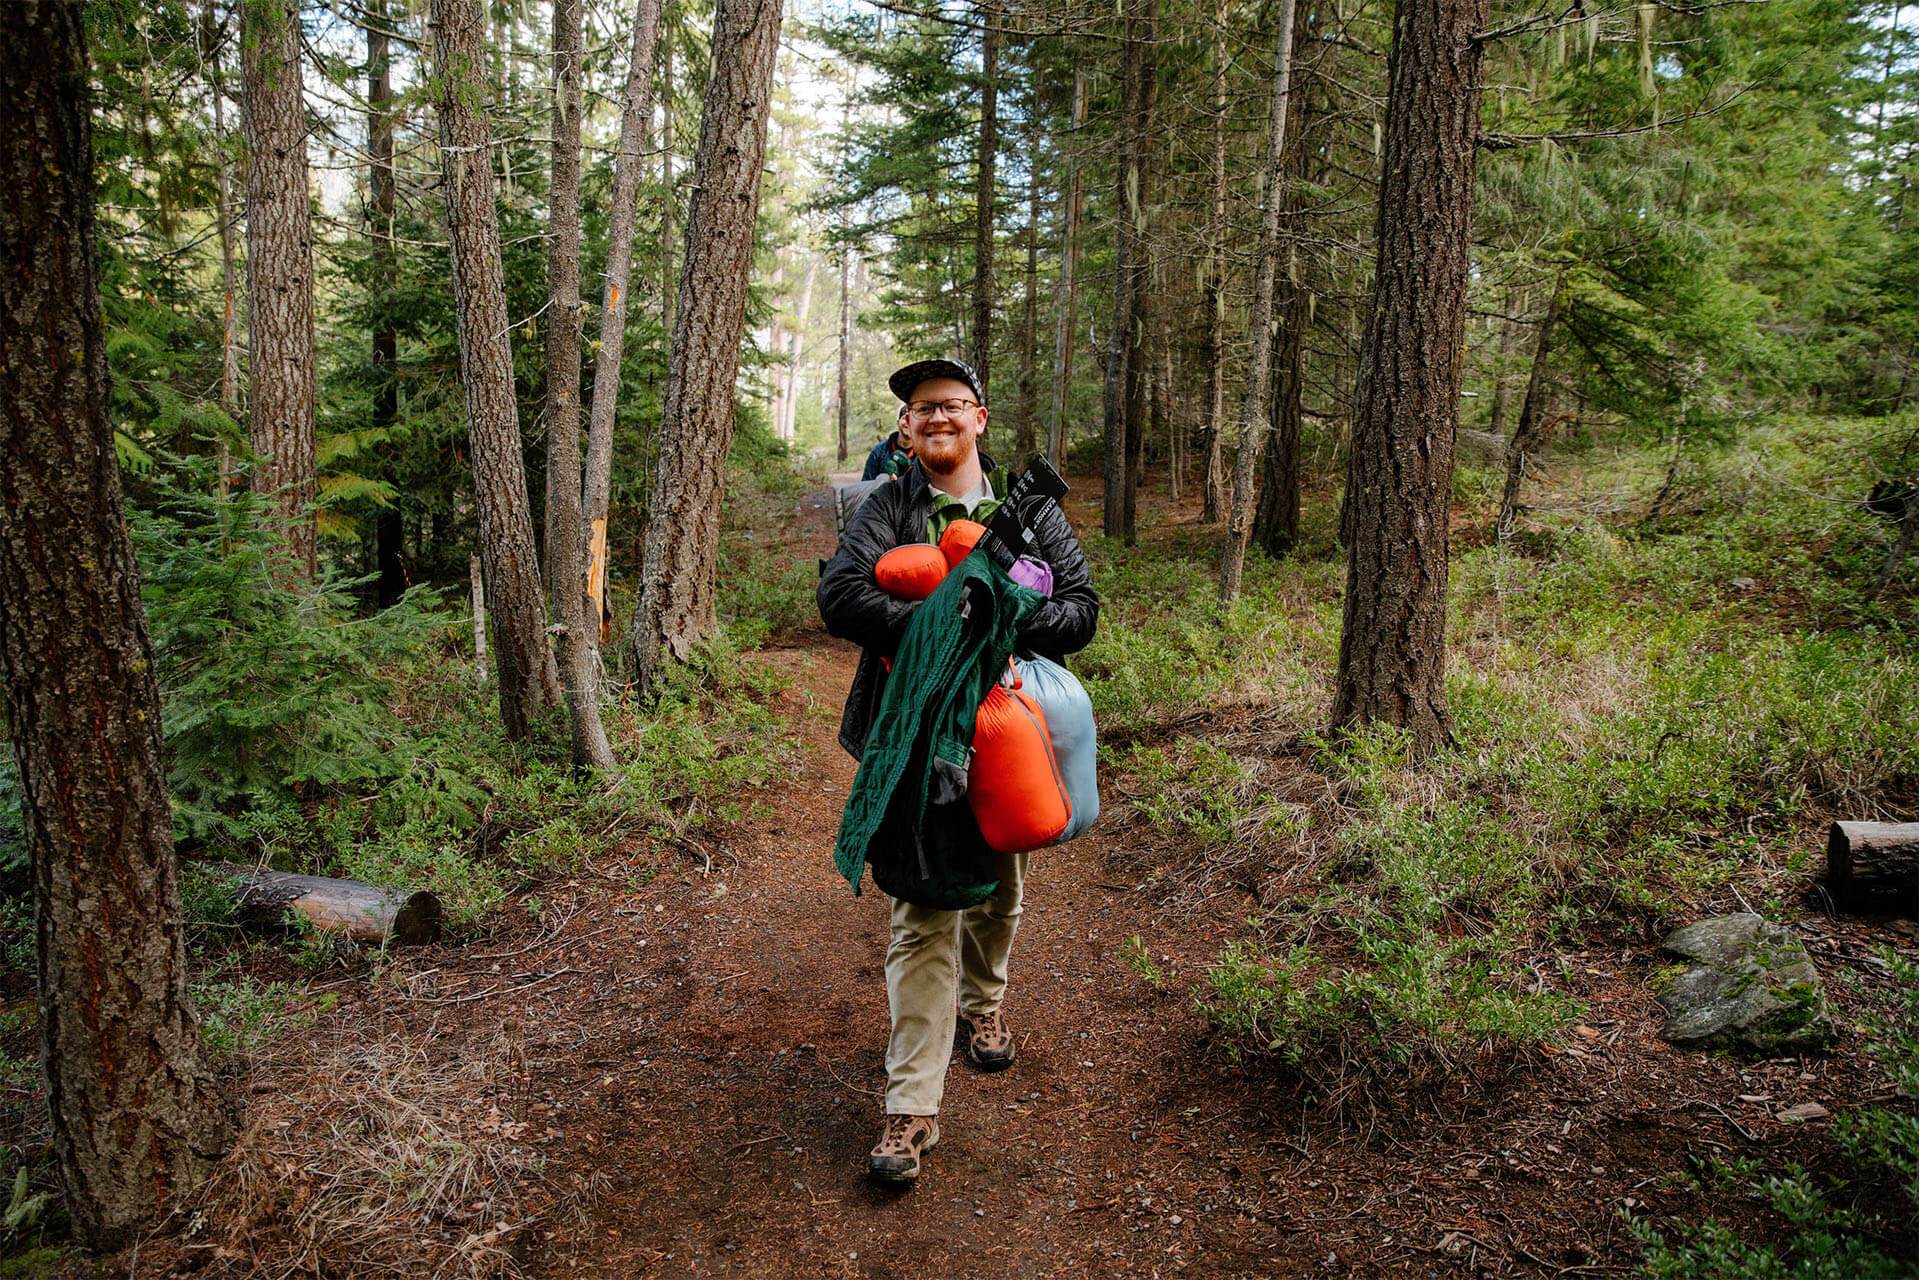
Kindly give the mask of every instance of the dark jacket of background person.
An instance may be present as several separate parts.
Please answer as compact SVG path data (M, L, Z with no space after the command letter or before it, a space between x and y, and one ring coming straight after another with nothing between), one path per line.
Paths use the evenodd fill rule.
M863 469L862 480L872 480L884 475L899 473L899 468L892 463L894 453L906 454L906 449L898 430L891 432L874 446L867 456Z
M879 659L894 654L917 602L894 598L874 581L874 566L882 555L898 546L925 541L935 493L917 460L897 483L880 486L852 516L835 556L826 563L815 597L828 634L860 644L862 653L843 713L839 742L856 759L861 757L885 678ZM1027 525L1035 535L1034 553L1049 563L1055 576L1052 597L1019 629L1018 648L1059 661L1088 645L1094 633L1099 605L1081 546L1057 503L1038 504ZM982 450L981 467L999 497L1011 481Z

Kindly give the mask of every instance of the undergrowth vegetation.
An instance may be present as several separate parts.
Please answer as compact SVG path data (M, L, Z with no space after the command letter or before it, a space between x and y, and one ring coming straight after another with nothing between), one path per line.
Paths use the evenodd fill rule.
M1685 460L1660 515L1646 515L1669 459L1652 451L1577 449L1550 460L1546 487L1515 543L1458 552L1451 586L1449 693L1456 743L1421 770L1409 770L1393 733L1322 737L1338 635L1341 562L1330 528L1335 501L1311 503L1302 553L1279 564L1253 556L1243 599L1223 611L1214 600L1214 531L1183 525L1131 549L1091 542L1103 603L1101 635L1076 664L1093 695L1107 752L1138 821L1178 847L1176 879L1282 877L1289 891L1220 956L1195 995L1232 1053L1271 1056L1323 1084L1414 1062L1438 1068L1552 1039L1581 1012L1557 968L1556 948L1591 934L1656 925L1735 897L1774 913L1807 878L1815 827L1832 817L1908 812L1916 778L1913 561L1861 502L1876 480L1911 471L1910 434L1900 422L1819 420L1752 428L1739 446ZM1463 458L1462 493L1496 493ZM1472 507L1466 523L1491 526L1492 509Z

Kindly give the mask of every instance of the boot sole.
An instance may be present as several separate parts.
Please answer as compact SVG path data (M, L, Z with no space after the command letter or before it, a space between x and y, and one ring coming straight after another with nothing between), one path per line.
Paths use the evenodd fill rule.
M892 1170L876 1168L870 1161L868 1168L868 1177L872 1181L893 1185L909 1184L917 1180L921 1172L919 1161L909 1170ZM934 1133L919 1149L922 1155L936 1146L940 1138L940 1132L936 1126Z

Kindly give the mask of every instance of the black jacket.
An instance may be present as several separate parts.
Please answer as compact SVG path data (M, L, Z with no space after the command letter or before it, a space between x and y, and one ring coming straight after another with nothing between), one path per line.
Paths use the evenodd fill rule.
M850 520L834 557L824 565L816 600L828 633L860 644L863 653L844 709L839 741L857 759L861 756L886 676L879 659L894 654L917 602L897 599L875 583L874 566L882 555L898 546L925 541L934 499L928 479L917 460L896 482L882 486L866 499ZM1019 632L1020 649L1060 661L1092 641L1099 604L1082 549L1056 503L1046 502L1030 523L1039 556L1049 562L1054 574L1053 594ZM981 465L998 495L1011 483L983 451Z

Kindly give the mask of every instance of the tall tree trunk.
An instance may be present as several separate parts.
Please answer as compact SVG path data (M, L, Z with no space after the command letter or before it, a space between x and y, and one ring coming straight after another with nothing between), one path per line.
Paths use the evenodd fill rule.
M1260 493L1253 534L1267 556L1277 559L1289 553L1298 543L1300 515L1300 443L1303 413L1305 331L1308 323L1308 291L1299 282L1289 281L1280 287L1284 300L1273 338L1273 387L1270 416L1273 437L1263 459Z
M1060 256L1059 310L1056 316L1054 382L1048 432L1048 456L1055 469L1064 468L1067 430L1067 410L1071 390L1073 355L1073 329L1077 306L1077 273L1082 195L1082 176L1077 151L1081 145L1080 132L1087 118L1088 82L1085 68L1075 65L1071 112L1073 157L1069 160Z
M1255 502L1255 476L1267 424L1271 372L1273 307L1280 254L1280 216L1284 200L1286 127L1289 115L1295 0L1279 0L1275 55L1262 202L1262 223L1248 328L1249 355L1232 479L1229 523L1223 545L1219 581L1219 599L1230 602L1239 595Z
M367 29L370 218L375 269L373 285L375 318L372 336L372 363L375 382L371 422L377 433L390 430L398 418L398 386L395 374L397 335L389 294L394 268L392 225L395 215L394 126L385 0L372 0ZM398 507L386 506L376 512L374 535L378 602L384 607L397 601L406 589L403 518Z
M661 447L652 495L641 594L632 629L637 685L644 696L656 689L668 661L684 661L718 632L714 597L724 465L734 425L735 390L781 11L780 0L718 0L713 38L714 62L705 98L685 245L683 273L661 429Z
M800 304L796 313L794 328L789 337L786 368L784 372L783 419L780 425L780 438L790 445L795 438L799 381L799 367L804 351L818 264L818 257L809 251Z
M1527 462L1538 445L1548 397L1547 375L1555 333L1559 325L1564 304L1565 272L1563 267L1554 283L1547 310L1541 321L1536 338L1529 376L1517 423L1505 449L1506 474L1495 529L1497 543L1503 544L1510 538L1520 505L1519 498Z
M213 111L215 144L219 153L216 177L216 210L221 260L223 319L220 403L223 413L237 425L240 421L239 381L240 377L237 335L237 277L231 185L231 142L227 132L225 112L226 76L220 39L216 0L206 0L202 15L202 48L207 59ZM223 500L228 496L232 476L230 447L224 434L218 444L217 492Z
M521 451L493 174L490 165L491 131L483 109L487 100L482 24L476 0L433 0L431 11L435 37L435 68L461 364L480 529L480 557L489 601L502 720L509 738L518 739L560 700L560 690L552 651L546 639L541 580Z
M1336 729L1381 722L1408 731L1413 758L1423 758L1452 737L1444 689L1450 502L1469 270L1475 149L1479 123L1481 44L1474 37L1486 19L1487 0L1425 0L1396 7L1376 229L1376 274L1363 343L1348 476L1352 533L1333 719Z
M1501 323L1496 347L1495 379L1489 429L1496 437L1505 431L1511 401L1512 377L1507 366L1510 356L1519 345L1523 327L1517 318L1525 305L1523 293L1519 288L1510 286L1505 295L1505 317Z
M848 428L849 422L848 398L851 352L851 272L852 250L842 247L840 268L840 307L836 388L837 440L837 462L844 464L849 458Z
M202 1058L200 1033L187 992L187 964L152 651L124 517L109 402L95 235L88 59L79 4L0 4L0 92L8 106L11 136L0 152L0 327L0 670L33 883L42 1053L54 1152L78 1234L90 1247L117 1248L158 1224L233 1141L234 1119Z
M1207 320L1204 357L1206 370L1206 421L1200 446L1204 455L1202 523L1216 523L1223 500L1223 437L1225 425L1225 369L1224 356L1226 317L1224 283L1227 218L1226 139L1228 57L1226 39L1229 15L1229 0L1220 0L1215 18L1213 53L1213 108L1211 162L1211 214L1208 231L1208 257L1205 293Z
M1134 436L1142 427L1137 418L1143 408L1140 377L1145 255L1144 246L1146 191L1145 154L1151 107L1153 10L1156 0L1131 0L1127 7L1122 57L1121 159L1116 192L1116 255L1113 328L1107 375L1113 388L1107 398L1104 428L1104 474L1103 533L1132 543L1132 492Z
M642 140L651 111L655 57L661 34L661 0L640 0L637 11L608 211L609 239L601 314L600 340L594 367L583 490L583 521L590 562L587 580L600 590L594 598L599 617L591 632L596 649L609 622L605 593L606 523L609 513L613 448L626 330L627 309L639 186L645 162ZM671 191L664 197L671 219ZM670 129L671 102L666 113Z
M1029 175L1029 207L1026 231L1026 259L1023 316L1020 345L1019 388L1019 408L1016 426L1015 453L1017 462L1023 465L1035 450L1037 416L1036 353L1037 331L1037 242L1040 211L1039 183Z
M1151 370L1150 326L1156 319L1150 284L1154 277L1152 249L1147 237L1153 120L1157 87L1157 14L1160 0L1148 0L1141 6L1139 47L1141 62L1136 88L1136 125L1128 137L1134 154L1128 168L1133 176L1131 199L1126 209L1132 218L1131 253L1133 323L1127 336L1120 389L1126 441L1127 464L1122 494L1124 543L1132 547L1137 537L1137 497L1143 473Z
M616 765L599 714L596 650L598 618L588 619L582 504L579 389L581 377L580 202L582 75L581 0L555 0L553 17L552 162L549 204L549 304L547 334L547 387L549 508L547 556L553 612L559 623L558 669L569 717L572 758L575 766L608 769Z
M654 26L657 33L659 80L657 95L661 112L660 149L662 185L661 209L662 231L660 246L660 318L662 333L669 333L675 311L674 232L677 204L673 167L674 157L674 33L676 19L674 5L668 2L662 10L660 0L640 0L643 11L650 5L655 9Z
M980 85L981 116L976 180L973 300L972 359L983 401L990 395L990 367L994 305L995 191L995 167L998 137L997 102L998 61L1002 39L999 14L982 8L983 37Z
M278 518L292 574L309 580L316 572L316 529L312 508L316 495L313 270L298 0L250 0L242 6L243 110L247 143L247 204L250 347L249 436L258 460L254 483Z

